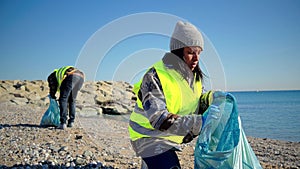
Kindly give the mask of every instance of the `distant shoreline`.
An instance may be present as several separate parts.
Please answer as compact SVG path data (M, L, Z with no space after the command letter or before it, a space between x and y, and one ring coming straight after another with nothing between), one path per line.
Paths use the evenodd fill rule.
M219 91L234 92L232 93L239 92L269 92L286 91L300 91L300 89L252 89L248 90L221 90ZM0 81L46 81L46 79L0 79ZM92 82L90 83L101 81L113 81L110 79L111 80L105 79L101 79L97 80L86 80L86 82ZM122 81L114 81L117 82L124 82L128 83L130 82ZM211 89L214 90L220 90L218 89ZM131 85L133 85L132 83Z

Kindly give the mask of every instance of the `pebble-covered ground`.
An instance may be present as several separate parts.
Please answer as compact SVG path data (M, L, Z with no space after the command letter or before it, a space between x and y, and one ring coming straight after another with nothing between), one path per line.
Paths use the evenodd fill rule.
M140 158L136 157L130 145L127 130L127 120L124 115L117 118L99 117L87 117L77 116L75 126L66 130L59 130L52 127L42 128L39 124L42 117L47 107L19 106L6 103L0 103L0 168L82 168L110 168L115 169L140 168ZM300 143L289 142L266 139L254 138L247 138L261 163L264 168L300 168ZM195 141L183 146L183 151L178 153L180 160L183 169L192 169L194 165L193 148Z

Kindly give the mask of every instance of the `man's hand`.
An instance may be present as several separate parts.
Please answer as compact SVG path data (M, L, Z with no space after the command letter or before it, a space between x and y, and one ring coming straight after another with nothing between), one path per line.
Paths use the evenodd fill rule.
M194 123L193 121L193 125L191 129L184 138L183 141L183 143L187 143L192 141L193 139L193 138L197 137L200 133L202 126L202 116L200 115L194 115L193 117Z
M192 132L190 132L183 138L183 142L181 143L188 143L192 141L194 137L197 137L195 136L194 136Z

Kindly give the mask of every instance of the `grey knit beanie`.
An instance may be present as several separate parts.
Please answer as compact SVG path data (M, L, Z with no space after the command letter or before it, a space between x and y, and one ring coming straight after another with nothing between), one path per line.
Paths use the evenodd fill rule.
M201 33L195 26L188 22L178 21L176 25L170 41L170 51L181 48L189 46L198 46L202 48L203 51L204 47L204 41Z

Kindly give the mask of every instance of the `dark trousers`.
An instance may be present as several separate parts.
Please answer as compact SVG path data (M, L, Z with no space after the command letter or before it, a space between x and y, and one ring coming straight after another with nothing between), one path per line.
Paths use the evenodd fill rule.
M76 99L78 92L81 88L83 84L84 80L83 77L82 77L78 75L69 75L63 80L61 85L60 88L59 107L60 105L60 120L61 124L66 124L68 112L69 109L69 116L68 123L70 123L74 122L75 118L76 103Z
M181 168L178 157L175 151L173 150L169 150L161 154L155 156L144 158L141 159L146 163L147 167L146 166L142 166L142 168L153 169L179 169Z

